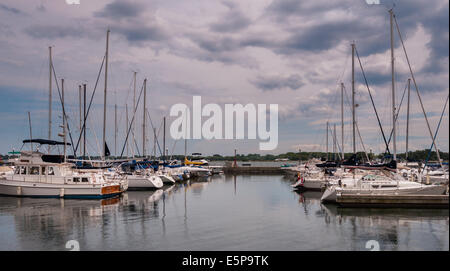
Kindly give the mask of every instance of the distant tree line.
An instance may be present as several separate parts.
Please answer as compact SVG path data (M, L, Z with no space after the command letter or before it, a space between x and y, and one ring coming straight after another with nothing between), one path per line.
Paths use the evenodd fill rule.
M314 158L325 160L327 157L327 153L323 152L287 152L279 155L267 154L263 155L259 154L237 154L236 159L238 161L273 161L277 159L287 159L291 161L305 161ZM426 160L430 150L418 150L414 151L408 152L408 161L422 161ZM223 156L219 154L215 154L211 156L204 156L204 159L211 161L234 161L235 157L233 156ZM378 154L368 153L369 160L378 159L389 158L386 154ZM449 161L449 152L440 152L440 157L445 161ZM365 152L358 152L356 155L359 160L367 160ZM184 159L184 155L174 155L166 157L183 161ZM432 161L437 161L437 156L435 151L432 151L429 160ZM332 153L328 153L328 160L334 160L335 156L337 161L340 157ZM405 152L397 155L397 160L404 160L406 156ZM351 157L354 153L345 153L344 157L347 159ZM8 155L0 155L1 158L5 161L10 158ZM100 159L100 157L90 157L93 159Z

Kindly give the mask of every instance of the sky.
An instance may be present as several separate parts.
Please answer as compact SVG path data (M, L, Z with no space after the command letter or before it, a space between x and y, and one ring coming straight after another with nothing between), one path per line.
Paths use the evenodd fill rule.
M107 125L106 140L112 153L119 155L124 147L127 126L125 108L127 103L131 121L133 102L133 72L137 72L137 97L147 77L147 126L145 145L148 153L153 151L152 127L156 128L162 146L162 118L167 117L167 146L169 153L184 154L184 141L171 139L168 131L174 118L169 116L171 106L180 102L192 106L193 96L202 96L202 103L231 104L279 104L278 148L270 151L259 151L259 139L237 140L188 140L188 153L200 152L206 155L242 153L278 154L290 151L325 151L327 120L333 129L336 123L337 139L341 143L341 81L347 97L351 100L351 42L355 43L385 134L389 135L392 128L391 60L389 10L393 7L431 130L434 135L449 89L449 2L445 0L421 1L417 0L381 1L379 5L370 5L364 0L304 0L249 0L243 1L195 0L112 0L80 1L79 5L68 5L65 0L41 0L31 1L3 0L0 5L0 155L22 147L22 140L31 137L27 112L31 115L32 138L48 138L49 64L48 46L52 46L52 57L58 84L53 79L52 128L53 139L60 140L62 117L57 89L64 78L66 108L73 141L79 137L79 84L87 84L88 102L92 94L105 51L106 31L110 29L107 95ZM356 117L363 144L357 137L357 149L378 153L384 151L384 143L359 63L355 56ZM397 126L397 152L405 152L407 94L399 107L410 73L398 34L394 27L395 83L395 101L400 109ZM99 155L102 138L104 74L102 70L87 123L88 154ZM430 148L431 139L414 84L411 84L409 150ZM449 110L447 106L436 141L440 150L449 151ZM351 108L346 99L344 123L344 150L350 152L352 147ZM135 118L135 144L142 152L142 103L139 104ZM117 139L115 144L115 105L117 105Z

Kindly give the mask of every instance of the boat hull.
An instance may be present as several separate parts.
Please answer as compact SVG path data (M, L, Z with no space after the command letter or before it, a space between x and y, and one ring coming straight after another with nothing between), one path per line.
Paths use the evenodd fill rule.
M124 192L120 185L103 186L98 184L75 185L65 184L53 184L51 185L42 183L24 182L0 180L0 195L24 197L35 197L58 198L80 198L93 199L113 197L119 195Z
M393 188L367 189L362 189L354 188L344 189L337 187L328 187L323 194L321 200L323 202L336 202L338 193L344 195L443 195L446 191L447 188L445 186L437 185L426 185L418 187Z
M160 177L156 176L134 176L130 175L132 176L128 176L128 188L129 190L138 189L159 189L163 187L163 183Z
M166 175L158 175L158 177L162 180L163 184L175 184L175 180L170 176Z

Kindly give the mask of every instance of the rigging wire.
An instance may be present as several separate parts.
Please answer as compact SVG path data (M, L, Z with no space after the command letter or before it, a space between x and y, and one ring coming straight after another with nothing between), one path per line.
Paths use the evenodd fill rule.
M389 149L389 145L386 139L378 113L376 109L374 101L370 90L369 86L364 70L355 44L355 50L360 66L365 82L369 95L371 102L377 118L378 124L380 128L384 142L385 142L387 152L390 153Z

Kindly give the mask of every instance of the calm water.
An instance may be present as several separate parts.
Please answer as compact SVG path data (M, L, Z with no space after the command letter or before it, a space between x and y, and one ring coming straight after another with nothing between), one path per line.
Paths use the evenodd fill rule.
M320 203L320 193L314 192L296 193L291 190L289 181L280 176L225 176L221 175L204 182L193 182L181 184L156 191L129 191L120 198L105 200L70 200L0 197L0 250L66 250L66 241L77 240L81 250L365 250L367 240L378 240L381 250L449 250L449 210L343 209Z

